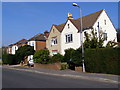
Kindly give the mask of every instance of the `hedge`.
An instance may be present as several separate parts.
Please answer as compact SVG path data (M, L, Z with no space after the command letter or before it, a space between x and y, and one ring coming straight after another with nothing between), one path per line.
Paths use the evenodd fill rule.
M15 55L7 54L3 54L2 57L3 64L7 64L12 65L17 64L17 61Z
M117 64L120 63L120 58L119 56L120 52L120 48L99 48L97 49L86 49L85 52L85 61L86 71L89 72L96 73L100 73L115 74L119 74L120 76L120 69L119 71L120 66Z

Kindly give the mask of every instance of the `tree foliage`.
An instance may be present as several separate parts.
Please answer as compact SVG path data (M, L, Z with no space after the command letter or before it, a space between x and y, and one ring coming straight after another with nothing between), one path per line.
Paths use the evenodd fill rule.
M65 62L69 62L70 60L71 59L72 59L74 51L76 51L72 48L67 49L65 50L65 54L63 60Z
M16 58L19 64L22 60L23 62L25 58L26 57L30 55L33 55L35 51L34 52L34 47L33 46L25 45L26 46L22 46L18 48L18 51L17 49L15 56L18 58Z
M120 29L118 29L117 32L117 41L120 42Z
M85 33L85 37L86 39L84 43L84 47L87 48L98 48L99 46L99 48L103 47L103 43L104 41L102 37L102 32L100 32L100 35L98 39L96 32L95 34L94 30L94 28L91 33L92 34Z
M55 62L59 62L63 61L64 56L60 54L54 54L56 55L52 56L52 61Z
M15 55L11 55L11 54L4 53L2 56L2 60L3 64L9 64L10 65L17 64L17 61Z
M82 50L83 49L79 48L73 52L72 61L75 65L76 66L82 66Z
M109 41L106 46L108 48L116 46L114 45L116 44L112 41Z
M41 63L42 64L47 63L47 62L49 59L49 50L43 49L44 50L40 50L36 51L33 57L34 61L37 63Z

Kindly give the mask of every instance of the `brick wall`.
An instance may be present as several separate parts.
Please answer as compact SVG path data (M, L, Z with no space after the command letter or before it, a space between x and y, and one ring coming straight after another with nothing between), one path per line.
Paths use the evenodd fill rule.
M61 68L61 63L57 63L49 64L41 64L35 63L34 66L34 68L38 68L51 69L60 70Z
M36 41L36 50L39 50L47 48L46 47L46 41Z

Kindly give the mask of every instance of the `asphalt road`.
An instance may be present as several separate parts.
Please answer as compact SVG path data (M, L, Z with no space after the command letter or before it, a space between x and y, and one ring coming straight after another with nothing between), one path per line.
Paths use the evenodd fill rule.
M80 79L71 78L56 76L48 75L40 74L32 72L22 71L13 70L5 68L3 68L2 73L3 71L2 76L2 88L118 88L118 84L108 83L104 82L103 84L103 82L95 81Z

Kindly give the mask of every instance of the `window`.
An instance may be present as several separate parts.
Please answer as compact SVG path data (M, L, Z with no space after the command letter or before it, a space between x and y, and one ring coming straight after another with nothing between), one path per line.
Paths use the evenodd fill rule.
M103 40L107 40L107 33L103 33Z
M68 30L70 28L70 24L68 24Z
M57 50L52 50L52 54L54 55L59 53L58 52Z
M66 42L67 43L69 43L73 41L73 37L72 34L67 34L66 36L65 34Z
M34 42L32 42L32 46L34 46Z
M97 27L99 28L99 21Z
M53 28L53 32L54 34L54 30Z
M105 26L106 24L106 20L104 20Z
M57 43L57 38L52 38L51 43L51 45L56 45Z

